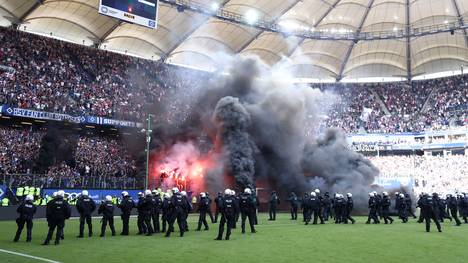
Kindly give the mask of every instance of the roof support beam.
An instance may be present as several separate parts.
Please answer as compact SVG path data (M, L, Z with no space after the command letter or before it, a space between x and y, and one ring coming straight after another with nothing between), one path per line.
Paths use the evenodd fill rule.
M406 20L405 26L406 36L406 59L407 75L406 77L408 82L411 82L413 76L412 75L412 64L411 45L410 28L410 0L406 0L405 6Z
M358 41L354 40L356 41L351 41L351 43L349 47L341 65L339 73L336 79L338 81L337 82L341 80L343 76L344 70L349 59L354 46ZM374 0L369 0L369 2L366 9L364 14L355 33L356 37L359 36L360 33L365 22L374 2Z
M206 19L197 26L195 26L180 38L180 40L175 43L164 55L163 59L164 63L166 59L170 56L172 52L184 42L204 24L211 18L211 16L207 16ZM223 8L230 0L224 0L224 1L219 7L219 9Z
M36 0L36 1L23 15L19 18L20 22L22 22L37 8L41 5L43 4L43 0Z
M302 0L295 0L277 16L278 17L274 19L274 23L277 23L281 18L284 15L293 8L300 2L302 2ZM237 53L240 53L252 43L265 31L262 30L260 31L248 41L237 50Z
M119 21L115 24L107 31L98 39L99 43L97 44L103 43L109 35L113 32L120 26L124 23L124 22L120 20L121 21Z
M12 22L12 25L15 21L17 23L21 20L18 17L4 7L0 5L0 9L5 11L10 17L11 15L11 19L8 19L8 18L4 16L6 18L11 22Z
M452 0L452 3L455 11L457 15L458 20L461 26L464 27L465 25L463 18L460 11L459 7L457 3L457 0ZM468 33L466 28L463 28L463 30L465 42L466 47L468 48Z
M336 0L327 10L316 22L313 26L313 28L316 28L337 5L339 4L341 0ZM302 44L306 39L307 38L303 38L290 50L292 51L288 54L288 58L289 57L294 54L294 53Z

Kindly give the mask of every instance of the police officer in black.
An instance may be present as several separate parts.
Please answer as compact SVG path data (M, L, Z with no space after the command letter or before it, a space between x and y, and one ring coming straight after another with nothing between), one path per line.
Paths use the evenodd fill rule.
M423 215L426 225L426 232L430 232L430 228L431 220L432 219L436 225L439 232L442 232L440 222L439 224L438 215L438 207L437 203L434 198L434 194L433 196L427 194L423 197L422 201L423 211Z
M339 224L344 222L344 218L346 206L346 202L341 194L337 193L338 194L335 194L334 204L335 220L335 224Z
M306 192L304 195L304 197L302 199L301 205L303 213L303 220L305 223L305 225L308 225L310 223L311 217L311 199L308 193Z
M118 203L118 208L120 208L121 212L121 217L123 226L122 231L120 235L129 235L129 221L132 209L135 207L135 204L128 192L124 191L123 193L122 191L122 200L119 205Z
M403 223L407 223L408 221L408 212L407 203L405 202L404 195L405 194L401 193L399 195L398 209L399 216Z
M211 208L212 200L210 196L209 192L205 192L206 196L206 197L208 200L208 208L207 213L210 218L211 222L214 223L215 223L215 219Z
M183 237L184 233L186 230L185 222L186 218L186 212L188 211L187 204L188 203L187 198L180 193L178 188L175 186L172 190L173 194L171 198L171 204L170 204L172 207L171 211L172 211L171 215L169 215L169 227L167 231L165 237L169 237L174 228L173 226L176 220L179 228L180 233L180 237Z
M17 226L18 226L15 237L13 241L18 242L25 224L26 224L27 232L26 242L31 242L32 236L33 220L32 222L35 212L36 214L36 207L33 203L34 199L33 195L27 195L24 202L17 208L17 213L19 213L19 217L16 220Z
M369 193L369 199L368 204L369 212L368 219L366 223L366 224L370 224L370 222L372 219L374 224L379 224L380 222L377 216L377 202L376 197L374 193Z
M276 220L276 215L277 207L280 203L280 200L276 192L277 191L272 191L271 194L269 202L269 219L267 220L274 221Z
M330 197L328 192L325 192L322 202L322 214L324 221L328 221L328 219L331 215L331 202Z
M456 226L460 226L461 224L457 214L458 214L458 210L457 201L456 197L450 194L448 194L447 197L447 214L453 218L454 221L455 219L456 225Z
M215 210L216 208L215 214L214 223L217 223L219 214L220 214L220 206L222 202L223 199L222 194L221 192L218 192L218 194L214 201L215 201Z
M209 201L206 195L206 193L202 192L201 191L198 206L199 217L198 224L198 228L195 230L200 232L202 224L204 225L204 230L209 230L209 226L208 225L206 219L207 212L209 208Z
M381 201L382 215L385 224L389 224L388 223L392 224L394 220L390 216L390 211L391 201L387 192L383 192L383 196Z
M145 198L144 194L140 192L138 194L138 201L137 208L138 214L137 219L138 235L146 234L147 232L147 226L145 223L145 214L143 210L143 206L139 205L142 204L144 202Z
M444 222L444 219L449 219L451 222L452 220L452 219L447 212L447 200L441 197L438 198L439 214L439 218L440 222Z
M416 222L421 223L424 221L424 217L423 216L424 212L423 201L425 194L422 192L419 196L419 198L417 202L417 206L415 206L420 208L420 212L418 221Z
M217 238L214 240L222 240L225 224L227 227L226 235L225 240L229 240L231 233L231 229L234 223L235 219L236 212L238 211L238 206L237 208L235 198L232 191L233 190L227 189L225 191L225 195L222 199L220 206L221 220L220 218L219 230Z
M351 193L347 193L347 198L345 206L345 215L343 216L345 225L346 224L348 224L348 219L353 225L355 222L355 220L351 217L351 213L353 209L354 205L353 199ZM341 197L341 194L340 195Z
M71 210L70 206L66 200L64 200L65 193L61 190L57 192L57 196L47 204L46 212L46 216L49 228L48 233L43 245L48 245L56 228L57 228L56 234L55 245L58 245L63 235L63 231L65 224L65 220L70 218L71 214Z
M290 193L288 201L290 202L291 218L291 220L297 220L298 203L298 199L297 195L293 192Z
M465 195L461 193L459 193L457 197L458 209L461 217L462 217L465 224L468 223L468 201Z
M112 236L115 236L114 219L114 205L112 201L112 196L108 195L107 195L105 201L101 203L101 204L98 210L98 214L102 214L103 215L101 227L101 232L100 237L104 237L107 225L108 223L111 230Z
M158 191L157 190L153 190L152 193L152 204L153 208L152 213L153 229L155 233L159 233L160 231L160 217L162 202Z
M171 197L169 193L165 193L162 205L162 232L166 232L166 229L170 226L169 222L170 218L173 213L173 208L172 201ZM170 229L170 231L175 231L172 229Z
M239 206L240 204L241 222L241 227L243 235L245 232L245 224L246 218L248 218L250 227L251 233L256 233L256 231L254 225L255 220L254 218L256 211L255 201L252 195L252 193L251 189L247 188L243 191L245 192L239 196L240 200Z
M313 214L313 223L314 225L317 224L317 219L320 217L322 219L320 214L320 210L321 204L316 192L311 192L310 197L310 214L309 218L311 219ZM320 222L323 223L323 221Z
M406 202L407 210L407 214L411 216L415 219L417 218L413 211L412 204L412 199L411 197L408 193L406 194L405 195L404 201Z
M88 226L88 236L91 237L93 233L92 228L92 220L91 216L93 211L96 209L96 205L93 199L89 198L87 190L83 190L80 197L78 199L76 205L76 207L80 215L80 219L79 232L78 238L83 238L84 234L83 236L85 221Z
M147 231L146 236L150 236L154 233L153 228L151 222L152 218L153 206L153 196L150 190L146 190L145 193L145 197L140 200L137 206L140 214L141 213L142 218Z

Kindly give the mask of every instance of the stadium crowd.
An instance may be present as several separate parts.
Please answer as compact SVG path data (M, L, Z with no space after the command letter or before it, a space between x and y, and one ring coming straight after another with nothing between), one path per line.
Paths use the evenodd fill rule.
M135 158L127 152L119 139L105 136L98 136L76 135L78 139L73 151L72 163L57 161L47 168L46 174L38 174L37 165L42 138L46 132L32 129L20 129L0 127L0 178L9 182L9 186L30 185L49 187L64 187L68 188L79 187L117 187L126 188L134 186L137 171Z
M410 156L391 156L369 157L371 161L381 172L380 177L389 179L398 178L409 178L414 180L414 192L419 195L423 192L428 193L438 193L444 195L465 192L468 187L468 170L465 168L468 167L468 155L432 156L421 156L414 155Z
M194 70L169 65L164 63L140 59L9 29L0 28L0 39L3 43L0 49L0 65L4 68L11 68L0 73L0 103L18 107L65 113L103 116L121 119L142 121L150 109L166 108L167 119L180 118L180 114L187 105L180 101L173 94L177 90L195 90L209 79L210 74ZM330 90L338 95L338 99L329 114L326 122L327 126L339 127L348 132L413 132L431 129L445 129L449 126L467 126L468 96L468 79L467 75L431 80L415 81L410 84L401 82L395 83L363 84L321 84L312 86Z

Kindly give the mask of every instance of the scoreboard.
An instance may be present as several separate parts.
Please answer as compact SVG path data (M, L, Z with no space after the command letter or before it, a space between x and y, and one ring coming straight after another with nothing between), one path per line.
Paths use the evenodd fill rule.
M157 28L158 0L100 0L99 13L105 15L117 18L118 19L137 24L151 28Z

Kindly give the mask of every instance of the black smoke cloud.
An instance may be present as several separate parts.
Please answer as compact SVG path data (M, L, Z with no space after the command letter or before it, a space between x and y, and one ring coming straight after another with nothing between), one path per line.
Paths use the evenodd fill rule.
M255 171L255 161L253 157L253 152L254 148L247 130L251 122L250 115L239 101L238 99L230 96L228 96L219 100L215 108L214 118L218 128L217 139L221 141L222 149L221 148L222 156L224 157L227 173L235 178L236 186L241 189L253 185L253 178Z
M325 117L336 99L336 95L303 85L296 85L291 82L288 63L280 63L273 67L264 64L256 58L230 57L225 60L224 74L217 74L200 87L176 92L168 101L177 101L188 109L181 121L170 120L165 124L166 136L173 138L188 137L192 140L198 138L221 137L225 151L229 155L219 159L224 161L224 167L236 176L238 188L250 182L250 178L268 182L271 187L284 194L294 191L300 193L313 190L316 186L323 191L342 193L352 192L356 199L356 206L364 206L374 178L380 172L362 156L348 149L344 134L338 130L331 130L319 132ZM209 185L222 185L223 173L219 171L209 173ZM212 147L215 142L207 140ZM221 189L208 189L215 192ZM223 57L217 61L223 61Z

